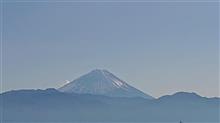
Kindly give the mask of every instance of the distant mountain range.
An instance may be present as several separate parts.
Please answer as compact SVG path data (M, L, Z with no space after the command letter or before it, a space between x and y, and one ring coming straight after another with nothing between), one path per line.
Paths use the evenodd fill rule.
M200 96L195 93L179 92L172 95L166 95L156 99L140 91L121 80L106 70L95 70L91 72L58 89L54 89L52 88L44 90L17 90L5 92L0 95L0 110L2 114L1 121L6 122L175 122L184 121L184 123L191 122L220 122L219 118L220 104L220 98L208 98Z

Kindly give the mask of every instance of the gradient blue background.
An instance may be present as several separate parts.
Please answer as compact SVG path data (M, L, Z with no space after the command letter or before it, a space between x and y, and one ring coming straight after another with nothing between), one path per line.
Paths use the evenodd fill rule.
M219 96L219 76L218 67L219 47L219 5L215 2L145 2L139 3L99 2L85 3L69 2L65 3L53 2L10 2L11 0L3 3L3 91L17 89L59 87L65 83L65 80L72 80L96 68L106 69L135 87L155 97L180 91L196 92L201 95L210 97Z

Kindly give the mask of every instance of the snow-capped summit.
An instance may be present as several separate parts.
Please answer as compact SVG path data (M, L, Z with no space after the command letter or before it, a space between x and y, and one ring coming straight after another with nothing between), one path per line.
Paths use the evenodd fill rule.
M144 93L141 91L131 86L124 81L119 79L119 78L114 75L106 70L96 69L92 71L67 84L58 89L59 91L64 92L71 93L88 94L101 95L113 97L141 97L149 99L153 99L153 97Z

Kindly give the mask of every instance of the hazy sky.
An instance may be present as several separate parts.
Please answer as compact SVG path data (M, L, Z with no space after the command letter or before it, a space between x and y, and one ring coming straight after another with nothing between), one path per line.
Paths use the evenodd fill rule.
M96 68L108 70L135 87L153 96L158 97L162 95L174 93L178 91L183 91L196 92L201 95L210 97L215 96L219 96L219 74L218 70L219 44L218 42L219 38L219 19L218 4L214 2L160 2L129 3L109 2L78 3L74 2L69 3L55 2L4 2L3 8L3 91L15 89L40 88L42 89L50 87L58 88L65 83L65 80L72 80Z

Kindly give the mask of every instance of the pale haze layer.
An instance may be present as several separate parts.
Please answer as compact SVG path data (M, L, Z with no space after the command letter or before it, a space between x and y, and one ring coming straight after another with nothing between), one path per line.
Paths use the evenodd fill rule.
M201 95L210 97L219 96L219 82L218 61L219 33L218 26L219 18L218 4L214 3L192 2L178 2L174 3L170 2L122 3L118 2L104 3L79 3L75 2L71 3L35 2L4 2L3 7L3 91L19 89L39 88L42 89L51 87L58 88L65 84L66 80L70 81L97 68L100 69L106 69L131 85L155 97L182 91L195 92Z

